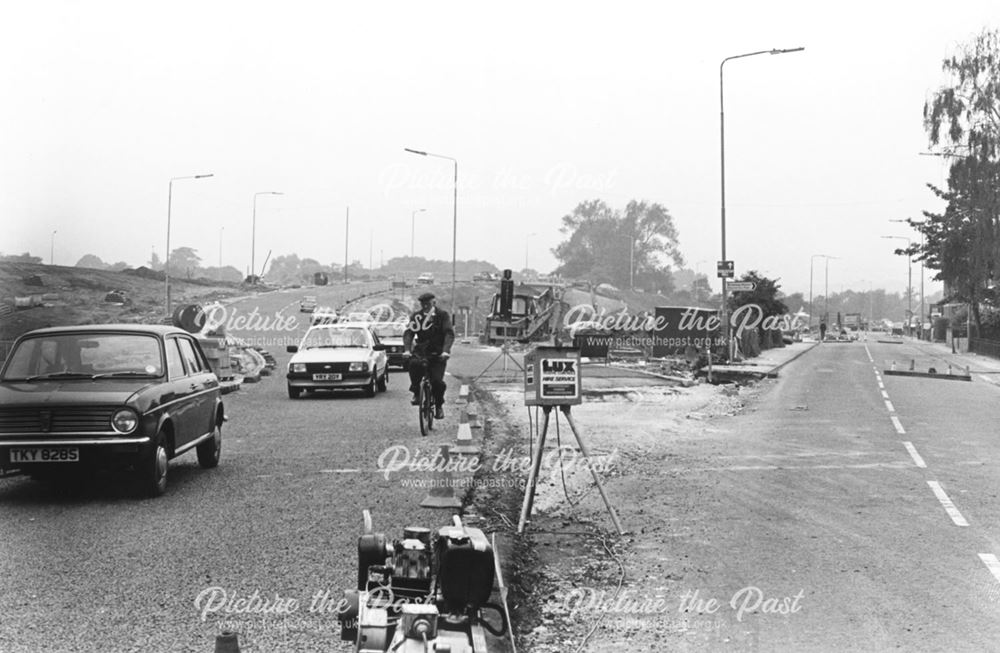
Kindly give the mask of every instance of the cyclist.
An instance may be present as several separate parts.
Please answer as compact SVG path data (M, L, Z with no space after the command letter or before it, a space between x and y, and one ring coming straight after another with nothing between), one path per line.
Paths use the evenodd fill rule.
M414 406L419 404L419 388L423 375L425 361L429 371L435 407L435 419L443 419L443 406L446 387L444 375L455 336L451 318L448 312L436 307L435 294L426 291L418 297L421 309L410 315L406 331L403 336L404 356L411 356L408 365L410 380L410 390L413 394L411 402Z

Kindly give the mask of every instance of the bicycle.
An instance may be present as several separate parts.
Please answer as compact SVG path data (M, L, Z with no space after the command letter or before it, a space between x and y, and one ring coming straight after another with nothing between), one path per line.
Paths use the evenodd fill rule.
M428 362L430 357L419 357L415 356L411 361L410 365L414 359L421 361L423 369L423 373L418 392L418 418L421 435L426 436L433 428L435 408L431 381Z

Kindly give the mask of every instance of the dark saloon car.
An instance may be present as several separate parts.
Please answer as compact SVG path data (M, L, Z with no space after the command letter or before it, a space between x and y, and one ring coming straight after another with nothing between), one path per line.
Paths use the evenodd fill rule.
M144 495L159 496L166 491L169 460L193 448L203 469L218 465L222 442L221 427L225 418L219 383L194 336L175 327L148 325L104 325L39 329L23 335L15 343L0 372L0 468L19 469L35 478L50 480L70 479L80 470L98 468L128 469L133 473Z
M397 322L385 322L373 324L372 327L379 340L385 347L387 358L387 364L390 366L406 367L406 358L404 355L404 348L403 337L408 323L396 321Z

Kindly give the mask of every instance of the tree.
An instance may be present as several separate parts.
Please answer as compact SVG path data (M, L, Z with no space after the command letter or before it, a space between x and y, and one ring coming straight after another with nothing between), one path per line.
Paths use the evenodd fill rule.
M189 247L180 247L175 249L170 253L169 262L172 276L178 277L182 274L190 278L199 276L198 271L200 267L201 259L197 254L197 250Z
M29 263L42 263L43 261L42 257L32 256L28 251L19 255L4 255L0 254L0 261L6 262Z
M958 55L945 59L942 66L943 71L951 77L951 83L940 88L924 105L924 122L932 146L940 145L966 150L970 156L995 161L1000 153L1000 52L1000 32L985 30L972 43L962 47Z
M109 268L98 256L91 254L85 254L75 265L75 267L79 267L103 270Z
M756 323L756 329L765 348L772 343L772 339L766 328L766 319L784 315L788 313L788 309L786 305L779 297L780 286L777 281L769 279L752 270L743 275L740 280L753 282L755 286L753 291L731 293L727 301L727 307L729 316L740 315L741 319L736 322L749 325ZM737 314L738 308L755 304L760 309L746 309ZM746 346L746 338L747 332L744 332L744 352L753 348ZM782 346L779 335L778 346Z
M554 273L569 278L585 279L598 283L608 283L621 288L638 287L651 291L671 292L673 285L670 270L670 263L680 266L684 263L678 248L678 235L669 212L660 204L631 200L623 213L613 209L600 199L581 202L570 214L563 217L561 231L569 237L551 251L561 263Z
M924 247L914 246L896 252L906 256L915 255L929 268L939 270L936 278L945 282L952 292L953 298L970 302L977 325L981 326L979 304L980 300L995 300L987 290L994 272L1000 265L1000 207L998 185L1000 178L1000 32L985 30L970 43L960 48L960 53L943 61L943 70L949 77L949 83L941 87L924 105L924 123L931 145L944 147L946 155L955 157L949 172L947 190L942 190L929 185L934 194L948 202L944 213L923 212L926 220L909 222L924 235Z

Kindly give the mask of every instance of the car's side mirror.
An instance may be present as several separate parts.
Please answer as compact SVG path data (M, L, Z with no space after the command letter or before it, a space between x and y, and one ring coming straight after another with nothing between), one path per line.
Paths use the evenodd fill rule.
M286 346L286 352L291 353L297 353L298 349L298 346L294 345L290 345Z
M381 344L375 344L377 345L373 345L372 349L375 351L385 351L386 347L385 345Z

